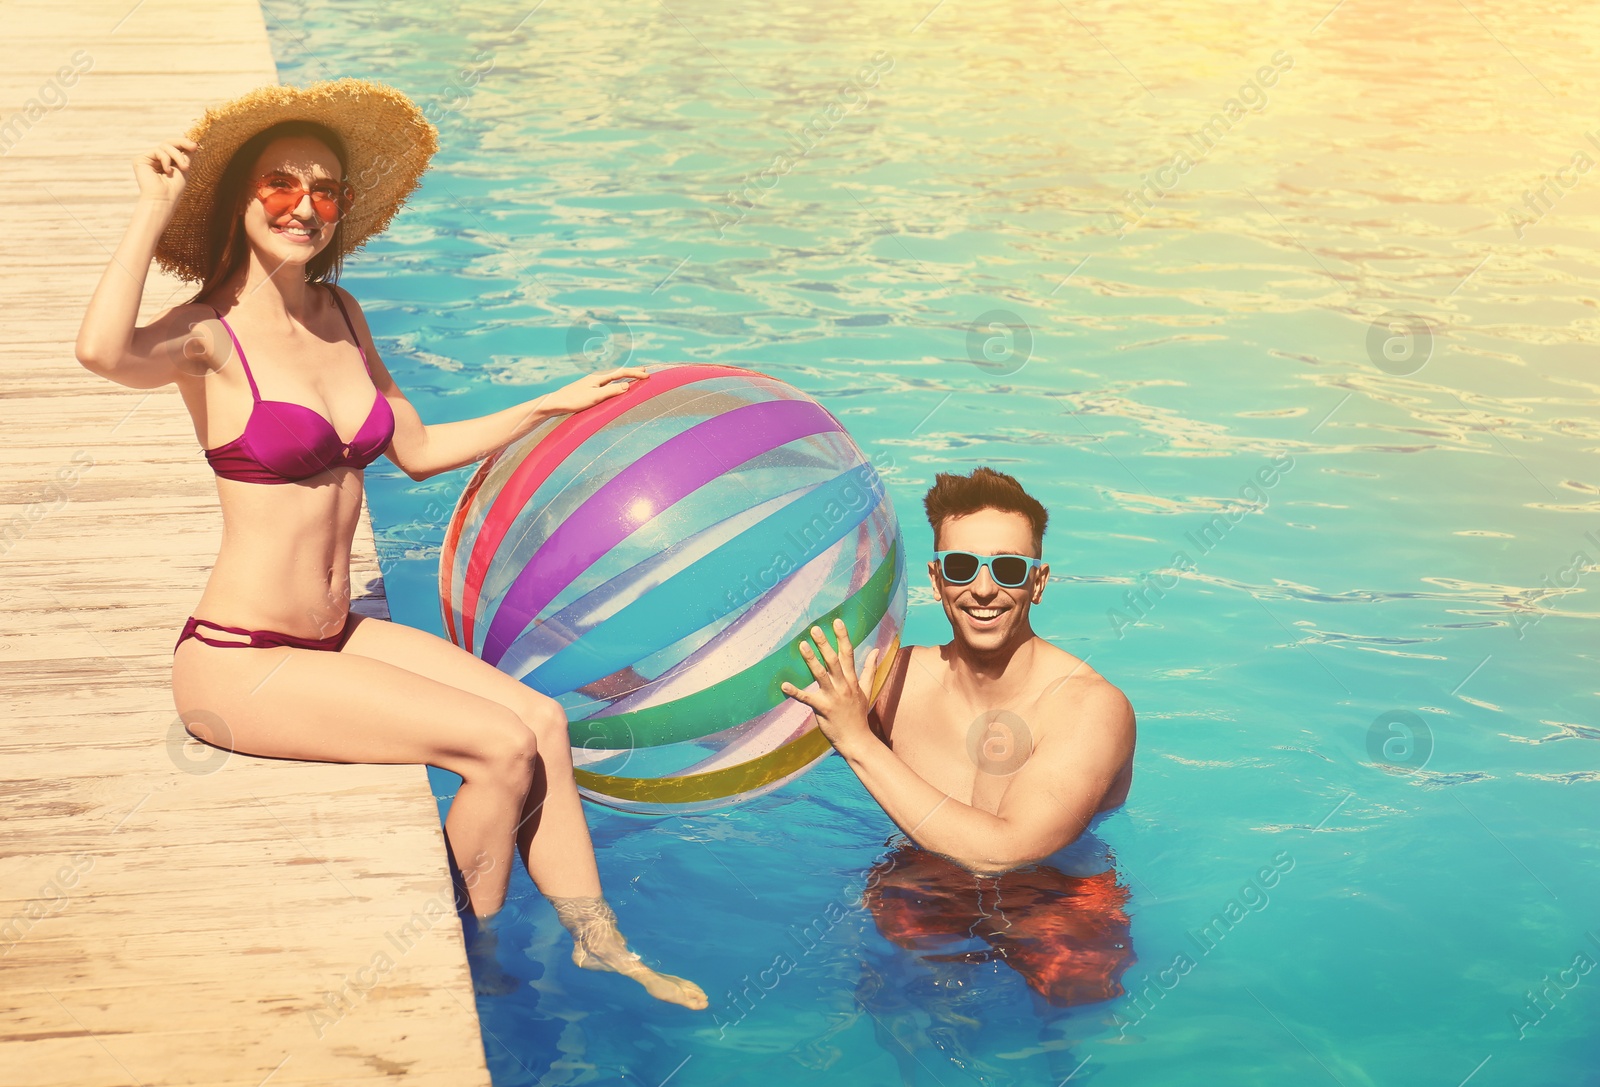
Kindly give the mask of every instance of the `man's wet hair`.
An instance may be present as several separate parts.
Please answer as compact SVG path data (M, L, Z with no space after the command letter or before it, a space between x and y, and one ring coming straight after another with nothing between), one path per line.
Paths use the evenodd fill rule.
M947 518L965 516L986 508L1023 514L1030 522L1035 552L1042 557L1042 542L1048 520L1048 513L1041 503L1026 492L1014 477L981 465L965 476L951 473L937 473L934 484L925 495L924 504L927 517L937 542L940 524Z

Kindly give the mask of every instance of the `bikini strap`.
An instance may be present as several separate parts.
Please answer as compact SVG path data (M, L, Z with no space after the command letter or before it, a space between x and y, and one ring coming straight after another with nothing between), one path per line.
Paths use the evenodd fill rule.
M260 401L260 395L247 361L245 353L233 330L215 307L207 307L212 308L218 319L226 330L239 357L251 389L254 400Z
M357 346L363 360L364 366L368 369L370 377L370 368L365 351L351 321L347 310L337 290L331 285L327 286Z

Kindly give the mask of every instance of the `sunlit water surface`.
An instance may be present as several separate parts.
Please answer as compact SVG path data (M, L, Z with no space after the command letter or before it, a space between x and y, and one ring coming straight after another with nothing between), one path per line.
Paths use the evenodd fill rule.
M695 977L713 997L704 1015L654 1004L627 982L574 969L567 937L519 868L506 912L468 935L486 1051L496 1084L1129 1083L1523 1084L1596 1082L1600 974L1570 969L1580 955L1600 959L1595 584L1600 582L1600 374L1593 359L1600 146L1591 92L1600 8L1556 3L1165 5L763 3L342 4L267 1L263 9L284 82L363 75L402 87L439 122L443 150L395 226L346 266L388 366L427 422L469 418L531 398L598 364L719 360L777 375L821 399L884 469L914 559L932 549L920 502L936 471L989 464L1014 474L1049 507L1051 582L1035 628L1120 685L1141 728L1133 793L1088 844L1116 859L1099 881L1067 857L1000 902L949 879L873 912L861 895L896 831L836 757L783 791L726 814L655 820L589 810L605 887L630 936L654 963ZM394 617L442 634L435 581L442 529L468 471L413 484L384 460L367 477ZM909 639L941 643L949 630L929 591L913 585ZM1007 908L1042 939L1004 941ZM1127 990L1107 1000L1088 984L1108 969ZM913 949L885 929L945 934ZM1027 984L1064 974L1054 1001ZM433 773L443 809L454 779ZM1196 933L1231 916L1221 940Z

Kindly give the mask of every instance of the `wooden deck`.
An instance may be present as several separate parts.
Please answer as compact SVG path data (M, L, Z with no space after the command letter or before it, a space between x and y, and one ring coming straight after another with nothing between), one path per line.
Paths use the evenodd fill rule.
M176 390L132 391L84 371L71 348L88 298L127 222L135 196L130 159L158 139L181 133L205 106L277 78L256 0L158 0L72 3L10 0L0 8L0 36L9 50L0 83L0 619L0 1071L5 1085L259 1084L489 1083L460 926L453 910L441 828L423 767L340 766L231 756L189 739L177 722L170 689L171 643L201 592L221 537L215 485ZM364 516L352 576L361 613L387 616L370 527ZM151 271L145 315L170 305L182 286ZM61 106L49 82L78 67Z

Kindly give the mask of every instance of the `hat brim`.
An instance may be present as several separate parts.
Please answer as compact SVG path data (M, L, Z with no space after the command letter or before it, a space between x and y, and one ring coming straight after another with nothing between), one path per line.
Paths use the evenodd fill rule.
M185 186L170 223L159 240L154 256L159 266L182 279L201 282L205 279L211 223L217 188L229 163L241 146L255 134L284 121L301 120L317 122L339 134L347 145L346 179L356 193L334 242L341 257L361 247L369 238L384 231L419 181L438 145L437 130L406 95L386 85L350 77L300 86L268 85L208 110L186 135L196 144Z

